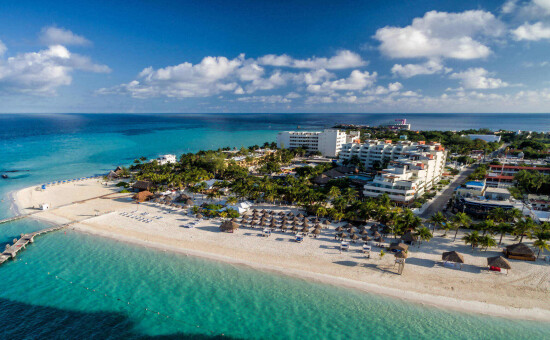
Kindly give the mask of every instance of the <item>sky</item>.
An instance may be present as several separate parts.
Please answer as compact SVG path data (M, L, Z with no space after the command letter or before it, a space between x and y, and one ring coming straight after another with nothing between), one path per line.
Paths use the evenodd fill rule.
M480 113L487 112L550 113L550 0L460 1L452 0L372 1L238 1L48 1L2 0L0 4L0 113L63 113L68 112L111 113L305 112Z

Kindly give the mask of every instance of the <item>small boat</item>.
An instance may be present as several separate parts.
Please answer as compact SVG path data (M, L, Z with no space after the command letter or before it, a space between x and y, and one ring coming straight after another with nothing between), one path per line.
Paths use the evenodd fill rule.
M8 177L8 175L4 174L3 174L0 176L4 179L7 179Z

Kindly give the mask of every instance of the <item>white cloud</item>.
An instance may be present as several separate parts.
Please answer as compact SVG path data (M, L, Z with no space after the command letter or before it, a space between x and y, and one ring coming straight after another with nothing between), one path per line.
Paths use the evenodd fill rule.
M247 92L250 93L260 90L271 90L286 85L288 76L284 74L279 71L276 71L267 78L258 78L253 80L251 84L246 87Z
M377 72L369 73L368 71L362 72L358 70L353 70L348 78L340 79L333 81L326 81L321 84L312 84L307 87L307 91L314 93L330 92L343 90L354 91L362 90L367 87L372 86L376 80L377 76Z
M335 56L330 58L318 57L314 57L306 59L294 59L287 55L268 55L258 58L257 60L259 64L280 67L302 68L317 69L344 69L364 66L368 63L357 54L348 50L339 51Z
M236 76L239 68L243 63L244 55L238 57L230 60L225 57L204 57L200 63L194 65L188 62L155 70L151 67L145 68L138 76L139 80L134 80L129 83L120 85L110 89L103 89L97 90L100 94L123 93L127 93L136 98L146 98L163 96L173 98L200 97L208 96L227 91L232 91L241 92L237 83L230 80L231 76ZM251 75L250 72L246 71L241 76Z
M503 25L492 13L480 10L472 10L459 13L452 13L432 11L428 12L421 18L415 18L411 25L402 28L387 26L377 30L374 37L381 42L379 47L382 53L392 58L416 58L420 57L431 58L441 57L445 58L468 59L485 58L491 53L491 49L476 39L486 37L495 37L501 35L504 29Z
M55 94L58 87L71 84L72 80L71 74L76 70L80 70L99 73L107 73L111 70L105 65L94 64L88 57L71 53L66 47L59 45L53 45L47 49L36 52L23 53L6 59L0 59L0 91L29 93L34 94L50 95Z
M312 96L307 98L306 97L305 103L308 104L324 104L333 103L334 101L334 99L330 96Z
M295 92L291 92L289 93L284 97L291 99L293 99L302 97L301 95Z
M451 74L450 77L452 79L458 79L463 87L467 89L495 89L505 87L507 87L509 84L497 78L489 78L489 72L483 68L470 68L465 71Z
M41 32L40 36L40 40L43 44L48 45L63 45L67 46L72 45L88 45L92 43L84 37L76 34L68 30L51 26L49 27L44 27Z
M238 101L243 102L255 102L272 104L283 103L289 103L292 101L291 100L285 97L278 95L273 95L269 96L258 96L242 97L237 99Z
M507 0L503 5L501 9L502 13L506 14L513 13L517 8L517 4L518 0Z
M304 83L308 85L317 83L334 78L336 75L324 69L319 69L309 72L305 72L299 73L294 76L294 80L298 83Z
M405 64L407 65L396 64L392 67L391 72L395 75L400 76L404 78L408 78L413 77L419 75L429 75L442 72L443 71L447 73L451 71L452 69L444 67L440 60L436 59L431 59L424 63L420 64Z
M533 24L526 23L520 26L516 29L512 30L512 34L515 40L524 40L537 41L543 39L550 39L550 26L545 26L542 22L538 22Z

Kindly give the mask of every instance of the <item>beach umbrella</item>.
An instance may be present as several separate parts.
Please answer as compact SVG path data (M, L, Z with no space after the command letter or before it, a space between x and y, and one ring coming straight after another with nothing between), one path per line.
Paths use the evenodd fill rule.
M290 216L294 216L294 214L292 211L288 213L287 216L292 217Z
M203 215L199 213L199 214L196 215L197 218L202 219L204 216Z
M184 202L188 205L192 205L195 203L190 199L188 199Z
M227 232L236 230L239 226L238 224L230 221L225 221L221 223L220 228L221 231L225 231Z
M382 243L386 242L385 241L382 237L379 238L375 241Z
M381 234L377 231L376 230L373 234L373 236L376 240L376 238L380 238L381 236Z
M390 244L389 250L391 251L393 250L404 251L404 252L408 251L409 246L405 244L395 242L397 243L394 243Z
M394 254L395 256L395 258L399 258L406 259L408 257L408 253L403 251L399 252L398 252Z
M306 233L310 232L309 231L309 228L306 226L302 228L301 231L301 232Z
M464 263L464 259L463 255L455 251L451 251L447 252L444 252L442 255L442 260L445 261L459 263Z
M488 266L497 267L499 268L508 270L511 269L511 266L508 260L501 256L494 256L496 257L491 257L487 258L487 260Z
M349 227L347 231L351 234L355 233L355 229L354 231L353 227L350 227L350 229Z
M293 231L297 231L298 229L295 225L290 229Z
M319 222L320 224L320 220L317 218L316 217L313 221L313 222L318 224Z
M232 222L236 222L238 220L236 218L232 218L230 221Z
M301 213L296 216L299 218L304 218L304 215Z
M336 228L335 231L338 232L342 232L344 229L340 226Z
M280 229L284 231L285 230L287 229L287 225L286 224L282 224L280 227Z
M262 226L262 227L267 225L265 221L261 221L259 225Z
M368 231L364 229L359 233L364 236L367 235L368 235Z
M270 226L271 228L275 228L276 226L276 224L274 220L272 220Z
M373 240L367 235L363 237L362 240L366 242Z
M258 211L255 207L252 211L255 213Z
M306 220L305 219L302 225L305 227L308 227L309 225L308 221Z
M324 221L323 224L327 225L327 226L331 224L331 223L328 219Z
M279 214L281 216L285 216L285 213L282 211L280 211Z
M299 223L297 221L293 221L290 223L294 226L295 226Z
M322 231L318 228L316 228L313 230L313 234L315 235L319 235L321 232Z
M321 229L322 228L320 224L316 223L318 224L315 224L314 228L315 226L315 229Z
M354 233L351 237L352 240L356 240L360 238L355 234Z

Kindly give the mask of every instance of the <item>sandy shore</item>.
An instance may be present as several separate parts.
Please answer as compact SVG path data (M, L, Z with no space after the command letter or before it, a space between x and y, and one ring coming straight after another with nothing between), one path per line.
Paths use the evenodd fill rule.
M324 231L317 239L308 237L302 244L294 243L292 234L276 232L269 238L261 237L259 230L241 229L232 234L218 232L219 220L204 220L192 229L181 227L196 219L179 210L175 211L149 203L137 205L131 201L128 194L118 194L119 188L103 185L95 179L80 183L60 185L40 191L35 188L26 188L16 193L15 202L23 212L37 211L31 208L47 201L52 206L52 210L36 213L34 217L54 223L78 222L73 226L77 230L122 241L255 268L404 299L419 303L456 310L516 318L550 321L550 307L548 296L550 289L550 265L541 261L533 262L511 261L513 270L507 275L486 271L486 257L500 255L500 250L473 252L461 242L453 242L453 237L435 237L431 242L410 248L406 266L402 275L397 274L393 255L389 254L381 258L377 252L368 260L361 252L361 243L351 244L350 251L341 253L338 248L340 243L334 240L334 224ZM443 267L440 262L442 251L455 250L464 254L466 264L462 270ZM123 215L123 212L150 219L152 223L145 223ZM263 205L261 209L288 210L280 207ZM513 243L513 239L504 239L504 245Z

